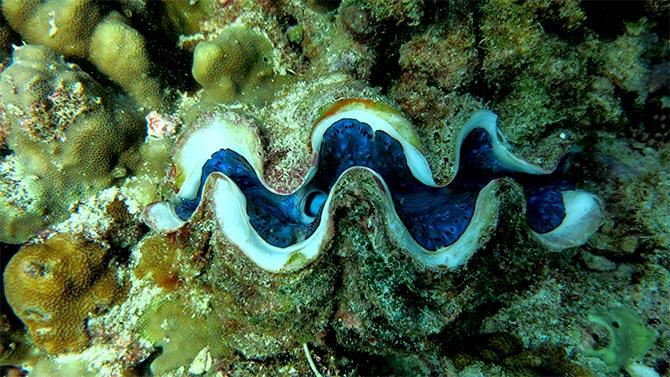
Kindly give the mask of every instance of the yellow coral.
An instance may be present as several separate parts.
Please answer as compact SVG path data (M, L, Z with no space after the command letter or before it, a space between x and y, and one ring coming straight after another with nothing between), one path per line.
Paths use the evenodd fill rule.
M157 80L149 76L149 57L144 44L144 38L134 29L125 23L124 17L115 12L105 18L96 28L91 39L90 50L90 59L100 70L127 91L140 105L150 108L159 108L161 101L159 84Z
M28 43L44 45L67 57L87 58L102 72L128 92L141 106L157 108L161 105L159 82L150 76L149 57L144 45L144 39L142 35L127 24L125 18L117 12L103 13L102 3L94 0L4 0L2 4L2 12L10 24Z
M149 277L160 287L170 291L175 289L180 283L179 270L181 249L173 245L163 236L158 234L154 234L144 238L138 246L141 256L134 272L137 278Z
M268 93L263 92L262 87L272 83L274 76L273 68L271 64L271 56L272 46L268 38L263 35L243 26L231 26L224 30L218 38L212 41L201 42L196 46L193 57L192 75L199 84L203 86L205 101L217 102L221 101L228 102L245 97L249 98L266 97Z
M5 175L0 165L0 193L13 193L11 200L5 195L0 195L0 239L4 242L20 243L48 224L63 218L70 203L83 194L92 193L109 184L115 177L112 173L115 167L126 162L127 151L141 142L145 126L141 114L133 110L128 103L111 96L94 80L75 66L67 63L47 47L29 45L15 48L12 64L0 74L0 120L3 130L7 131L6 144L15 154L15 162ZM11 176L21 177L23 194L18 198L16 187L12 182ZM25 203L31 203L27 212Z
M3 0L2 5L2 10L5 16L14 29L18 31L28 43L41 44L50 47L67 56L86 57L88 52L88 40L94 28L101 16L99 6L94 0L49 0L45 2L38 0Z
M94 244L83 241L67 234L59 234L41 244L30 245L23 248L11 259L4 273L5 294L10 305L19 318L26 324L36 344L52 353L57 353L81 350L86 347L88 340L85 323L90 313L97 313L111 304L119 292L115 270L109 267L106 251Z

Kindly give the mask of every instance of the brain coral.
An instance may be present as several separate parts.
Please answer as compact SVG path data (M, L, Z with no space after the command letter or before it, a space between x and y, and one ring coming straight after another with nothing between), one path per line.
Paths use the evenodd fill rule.
M119 292L115 269L109 267L106 251L97 245L80 240L69 234L59 234L41 244L30 245L23 248L11 259L4 273L5 294L10 305L22 321L27 325L35 343L52 353L57 353L82 350L88 343L85 322L91 313L97 313L112 303Z
M0 177L0 197L3 204L0 208L0 241L19 244L45 226L62 218L68 206L75 199L108 185L112 179L123 175L126 152L143 139L144 123L141 115L133 110L129 103L111 95L100 85L75 65L69 64L48 47L29 45L15 48L12 64L0 75L0 102L2 129L6 131L7 147L15 153L5 160Z

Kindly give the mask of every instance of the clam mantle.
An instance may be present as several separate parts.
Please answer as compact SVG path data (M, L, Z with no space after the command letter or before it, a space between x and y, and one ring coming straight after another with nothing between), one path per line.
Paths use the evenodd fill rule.
M171 200L150 204L145 211L146 222L156 231L166 233L177 231L191 220L194 212L201 212L210 205L218 229L226 239L260 267L271 272L287 272L299 269L315 259L328 244L336 229L333 207L334 194L344 176L355 170L366 170L375 177L386 198L384 205L389 234L405 251L430 268L454 269L464 264L488 238L492 228L496 226L500 202L497 197L498 189L512 178L522 186L526 199L527 221L535 237L550 249L558 250L582 244L601 225L602 203L595 195L578 189L561 174L568 164L564 158L551 172L517 157L507 147L497 128L495 113L483 110L475 113L458 132L456 137L455 172L446 186L438 186L411 125L402 115L385 104L356 98L337 101L314 122L308 147L313 156L313 165L302 178L302 186L290 192L268 185L264 178L263 146L257 130L249 121L237 114L218 114L183 134L176 147L174 159L176 194Z

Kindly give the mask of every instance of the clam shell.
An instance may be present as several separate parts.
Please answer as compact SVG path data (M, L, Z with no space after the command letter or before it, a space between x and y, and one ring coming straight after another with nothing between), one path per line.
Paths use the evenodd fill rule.
M452 244L433 251L427 250L416 242L398 216L386 184L380 175L365 167L351 167L341 175L327 196L318 227L313 233L303 240L284 248L271 245L260 236L252 226L246 210L246 197L231 179L220 173L213 173L206 180L202 198L195 212L203 213L205 205L210 208L216 227L227 242L240 250L259 267L270 272L290 272L300 269L317 258L330 242L335 230L333 200L343 178L352 171L358 169L369 170L377 179L386 195L385 208L388 230L393 240L425 266L435 269L454 269L464 265L488 238L497 222L500 203L497 193L505 178L494 179L481 190L476 199L473 217L462 235ZM201 178L201 168L214 152L227 148L238 153L248 161L265 187L275 193L283 192L267 184L263 174L263 147L255 127L240 115L228 113L210 115L182 137L176 148L174 160L177 194L173 200L154 203L145 208L146 223L156 231L166 233L177 231L199 215L183 222L176 214L173 203L178 200L195 198ZM355 119L368 125L374 130L384 131L401 144L412 174L421 182L437 188L429 163L420 151L421 147L410 123L398 112L386 105L364 99L346 99L336 103L314 123L308 147L313 156L314 163L304 176L301 187L294 191L300 197L306 195L305 184L316 174L317 160L323 135L330 126L341 119ZM548 233L535 235L542 244L553 250L581 245L599 227L603 208L601 201L595 195L579 190L562 192L566 215L560 226ZM498 130L494 113L483 110L474 114L458 132L455 142L458 151L469 131L479 127L489 133L493 155L509 170L538 175L551 173L512 154ZM454 163L458 166L460 156L457 152Z

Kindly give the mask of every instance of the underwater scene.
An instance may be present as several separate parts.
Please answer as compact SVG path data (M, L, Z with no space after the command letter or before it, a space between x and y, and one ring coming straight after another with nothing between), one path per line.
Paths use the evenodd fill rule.
M0 377L217 377L240 376L653 377L670 375L670 0L0 0Z

